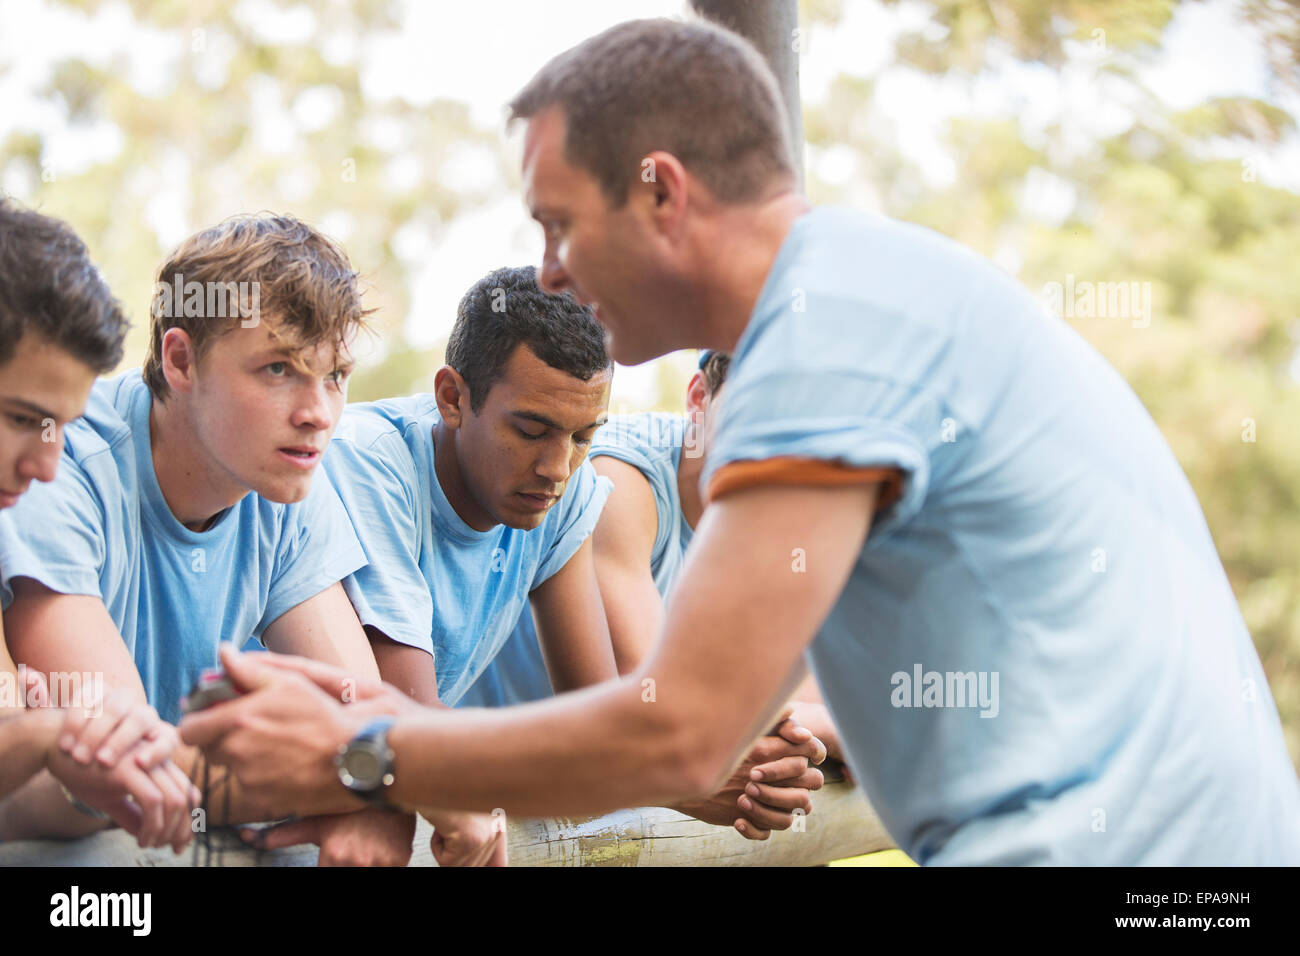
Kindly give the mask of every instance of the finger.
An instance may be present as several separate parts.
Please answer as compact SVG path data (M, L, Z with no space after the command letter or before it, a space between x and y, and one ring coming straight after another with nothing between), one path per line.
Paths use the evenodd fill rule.
M788 811L799 809L808 814L813 810L810 792L805 788L773 786L751 782L745 786L745 792L753 801L777 810Z
M97 752L118 725L124 714L123 709L111 707L109 701L105 701L101 712L96 715L89 715L82 724L71 752L72 759L83 765L89 765ZM84 713L84 708L69 708L70 715L80 710Z
M742 794L737 800L737 804L748 820L762 827L773 830L782 830L789 829L793 823L794 810L769 806L755 800L747 794Z
M819 768L810 767L797 776L783 779L765 778L763 783L772 787L804 789L810 791L822 789L825 781L824 773Z
M303 820L290 822L270 828L255 830L244 829L241 833L241 837L259 849L270 850L306 844L320 844L321 837L319 820L310 818Z
M143 736L131 752L138 766L144 769L151 769L168 761L172 756L179 742L179 736L176 728L168 724L160 722L157 726Z
M773 734L761 737L752 748L748 758L757 766L783 757L802 756L808 758L811 763L820 755L824 755L824 746L821 741L814 737L799 743L789 741L785 737Z
M86 709L80 708L69 708L64 713L64 719L59 738L59 747L66 754L72 754L90 717Z
M176 853L182 852L195 836L192 824L194 817L194 810L201 805L201 793L181 768L170 760L160 765L174 782L178 789L185 796L185 815L174 834L173 847Z
M805 743L814 736L810 730L793 718L788 718L775 728L774 735L779 736L793 743Z
M794 713L794 706L792 702L788 702L777 715L772 725L774 729L777 727L787 720ZM775 729L770 732L775 734Z
M803 774L808 768L808 758L801 756L790 756L756 766L750 770L750 779L760 782L769 782L783 780Z
M273 653L260 653L256 655L259 665L265 666L269 670L293 672L306 677L336 700L340 698L345 688L351 690L356 701L374 696L382 691L383 682L369 678L359 678L344 669L307 658ZM242 681L236 680L237 685L243 687Z
M114 766L120 756L133 748L146 731L156 726L160 721L156 710L147 705L138 705L131 708L105 738L95 752L96 758L105 768Z
M241 654L231 642L223 642L219 649L222 666L226 674L241 692L247 694L266 686L272 682L275 670L268 666L265 662L257 659L268 656L262 653Z
M744 819L737 819L733 825L738 832L748 839L758 841L766 841L770 836L771 831L760 827L749 821Z
M150 778L158 788L162 795L162 826L157 839L157 846L171 845L173 849L181 838L178 830L183 826L188 829L189 815L188 786L180 786L164 766L149 771Z
M785 721L777 727L777 735L791 743L800 744L812 744L812 750L808 755L812 764L819 765L826 759L828 752L826 744L809 729L792 718Z
M165 818L163 804L164 796L153 777L153 772L146 773L131 765L124 765L123 769L129 792L139 806L140 814L140 825L136 840L142 848L156 846L164 830Z

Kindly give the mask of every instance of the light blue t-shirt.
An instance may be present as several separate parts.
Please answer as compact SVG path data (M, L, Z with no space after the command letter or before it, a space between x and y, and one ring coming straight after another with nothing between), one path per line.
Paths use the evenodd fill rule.
M564 492L537 528L527 531L499 525L483 533L470 528L452 507L435 476L433 428L440 421L434 396L426 394L347 406L324 463L355 526L369 563L344 583L363 624L377 628L392 640L430 652L434 657L440 701L452 707L498 652L529 603L529 593L566 565L593 529L612 485L597 476L586 461L571 477Z
M656 507L657 531L652 550L651 568L658 592L666 599L682 565L693 531L682 511L676 473L682 455L688 421L687 417L660 411L612 416L597 432L588 457L611 456L638 468L650 484ZM460 700L460 706L504 706L541 699L554 695L540 648L533 615L525 611L501 651ZM699 452L693 446L687 453Z
M70 424L56 480L33 485L14 507L0 515L0 569L5 607L12 601L12 578L29 577L60 593L100 596L134 659L150 702L168 722L180 720L180 699L192 689L203 669L218 665L217 647L225 639L243 645L249 637L257 637L282 614L339 581L365 563L352 526L326 476L315 474L307 498L295 504L277 504L250 492L201 533L186 528L174 517L160 491L153 465L149 426L152 398L137 370L95 383L84 417Z
M819 209L797 220L781 249L735 352L703 481L735 462L793 456L899 469L905 477L902 499L877 515L848 583L809 651L810 662L849 753L849 762L892 836L916 862L934 864L1300 864L1300 791L1268 685L1193 491L1153 420L1121 376L1061 319L1048 317L1016 282L973 253L926 229L840 210Z

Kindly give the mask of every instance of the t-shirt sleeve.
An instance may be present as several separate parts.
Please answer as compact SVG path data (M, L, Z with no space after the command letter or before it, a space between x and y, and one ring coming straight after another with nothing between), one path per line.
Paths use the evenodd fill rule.
M929 486L931 449L941 438L945 406L922 374L910 374L924 367L917 356L944 348L938 333L909 327L901 317L877 314L866 304L809 299L807 312L777 317L738 364L720 396L717 423L708 451L703 484L712 491L753 484L763 472L750 464L784 459L783 467L766 469L773 483L790 484L792 473L805 469L811 484L828 484L836 468L847 478L855 472L863 481L882 480L886 487L870 533L875 537L909 520L920 510ZM909 340L912 347L903 361L894 351Z
M676 533L678 522L675 515L668 515L670 497L669 490L664 487L661 471L639 445L635 441L621 440L618 431L602 442L599 437L602 433L598 432L597 444L592 448L590 458L605 456L621 461L637 469L651 487L656 507L656 534L651 551L654 556L661 555L671 536Z
M548 517L547 524L551 526L548 542L530 589L535 589L560 570L577 551L594 529L613 486L608 479L597 475L589 461L584 461L575 475L557 507L561 511Z
M89 477L79 464L64 455L55 480L48 483L34 483L15 506L0 514L0 599L6 609L13 600L12 580L17 577L29 577L58 593L101 596L99 576L106 558L105 512L102 500Z
M304 500L288 507L278 544L265 612L254 634L260 639L265 629L283 614L350 575L365 564L366 559L351 522L327 473L319 469L312 479L310 491Z
M345 439L332 442L326 465L364 553L364 564L344 580L344 587L363 625L376 628L392 640L432 653L433 605L430 589L419 566L420 535L417 474L405 442L394 432L381 435L366 446Z

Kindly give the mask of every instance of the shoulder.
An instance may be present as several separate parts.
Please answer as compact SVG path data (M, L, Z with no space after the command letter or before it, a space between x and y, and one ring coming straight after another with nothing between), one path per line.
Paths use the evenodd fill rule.
M684 415L662 412L646 412L613 416L596 434L591 451L591 458L615 458L634 466L648 475L676 469L673 464L674 452L683 443L687 419Z
M105 453L118 457L125 466L133 466L133 460L126 450L130 447L132 410L137 403L150 403L152 399L137 369L109 378L100 379L93 385L83 414L65 428L65 445L64 460L83 463Z
M324 461L328 471L338 481L347 480L353 471L380 468L411 479L422 456L427 456L432 439L432 429L438 420L436 404L428 394L346 406Z

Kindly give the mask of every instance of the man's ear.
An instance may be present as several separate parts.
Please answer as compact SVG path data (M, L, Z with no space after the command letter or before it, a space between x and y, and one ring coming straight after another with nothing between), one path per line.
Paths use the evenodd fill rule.
M164 332L161 345L161 369L170 390L176 393L187 393L193 388L197 373L198 358L193 342L187 332L174 326Z
M709 394L705 377L702 371L696 371L692 376L688 385L686 400L686 409L692 420L698 422L698 416L704 410Z
M688 196L688 177L682 163L673 154L657 149L647 154L641 161L640 180L648 198L653 204L651 214L657 231L669 238L676 239L680 234L684 225Z
M434 394L441 420L448 427L454 429L459 428L462 423L464 415L470 413L470 395L468 387L461 375L450 366L445 365L436 373L434 385Z

